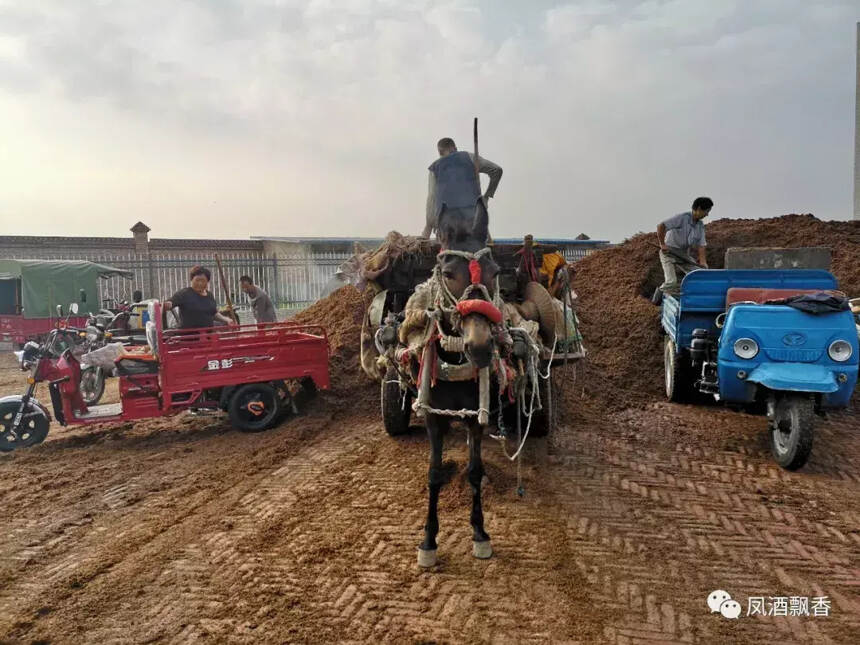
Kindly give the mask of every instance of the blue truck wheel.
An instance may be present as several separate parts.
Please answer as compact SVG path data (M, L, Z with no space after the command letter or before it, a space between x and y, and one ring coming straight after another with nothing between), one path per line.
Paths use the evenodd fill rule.
M805 465L811 453L813 443L814 413L814 403L810 395L797 394L782 396L777 400L774 411L774 417L771 423L770 438L772 454L779 465L788 470L796 470Z
M685 367L681 358L676 350L674 341L670 337L666 337L664 344L664 365L665 391L667 399L674 402L682 402L688 400L691 394L690 377L690 370Z

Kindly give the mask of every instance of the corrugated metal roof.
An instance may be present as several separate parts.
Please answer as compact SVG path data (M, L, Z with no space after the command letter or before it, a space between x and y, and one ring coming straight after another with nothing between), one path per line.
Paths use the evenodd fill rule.
M149 240L150 249L156 250L167 248L223 248L257 250L262 250L262 245L260 241L256 240L204 239L177 238L173 239L165 239L154 238Z
M561 238L543 238L537 237L534 242L544 245L584 246L603 245L611 244L609 241L601 240L581 240ZM524 242L522 238L494 238L494 243L513 244Z
M96 244L102 246L134 247L134 240L130 238L102 237L71 237L49 236L0 236L0 245L17 246L25 246L53 244L82 246Z
M85 247L91 246L108 247L117 247L131 249L135 248L134 238L101 237L43 236L0 236L0 246L62 246ZM261 241L245 239L240 240L220 239L164 238L154 238L149 240L149 247L154 250L165 249L190 248L220 248L262 250Z
M269 236L251 236L251 240L305 244L315 244L338 243L350 244L354 242L365 243L382 243L385 238L353 237L291 237ZM582 246L605 245L610 243L609 241L597 240L581 240L558 238L536 238L534 242L547 245L575 245ZM494 238L495 243L514 244L523 242L523 238Z
M381 243L385 239L382 237L293 237L271 236L251 236L251 240L258 241L266 241L305 244L350 243L356 242L363 243Z

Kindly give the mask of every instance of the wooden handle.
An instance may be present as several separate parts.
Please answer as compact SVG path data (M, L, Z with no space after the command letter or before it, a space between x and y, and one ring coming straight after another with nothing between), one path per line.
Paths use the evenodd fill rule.
M478 134L478 118L475 116L473 126L474 148L474 165L476 176L478 180L479 184L479 191L480 189L480 176L479 165Z
M238 324L238 317L235 313L228 286L224 272L221 263L219 255L215 253L215 258L219 273L223 290L224 288L228 310L232 319Z

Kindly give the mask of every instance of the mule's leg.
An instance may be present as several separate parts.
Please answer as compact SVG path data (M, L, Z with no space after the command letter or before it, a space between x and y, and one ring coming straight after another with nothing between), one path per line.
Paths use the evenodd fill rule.
M444 478L442 463L443 439L449 425L449 419L428 413L425 423L427 429L430 446L429 489L429 496L428 513L425 528L425 537L418 550L418 565L424 567L431 567L436 564L438 521L437 509L439 492L443 484Z
M489 535L484 531L484 520L481 501L481 485L484 472L481 456L481 444L483 433L483 427L476 422L470 422L469 427L469 460L467 472L469 482L472 489L472 500L471 523L473 530L473 556L482 559L490 558L493 553Z

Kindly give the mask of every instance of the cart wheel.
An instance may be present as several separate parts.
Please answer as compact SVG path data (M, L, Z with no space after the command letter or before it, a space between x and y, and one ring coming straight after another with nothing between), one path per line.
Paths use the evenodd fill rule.
M49 421L40 410L31 404L27 408L24 418L16 433L12 433L12 426L20 404L19 400L0 403L0 451L9 452L18 448L31 446L41 443L47 436L49 429Z
M675 343L671 338L667 336L664 342L664 361L665 391L667 399L674 402L682 402L688 399L690 392L690 386L688 372L684 367L676 350Z
M554 426L557 419L556 398L558 387L554 387L550 395L550 379L539 378L539 393L542 408L533 412L530 427L528 423L528 410L531 400L531 388L530 384L526 386L525 397L525 404L520 417L521 430L524 434L528 425L529 431L528 437L546 437ZM517 440L517 411L518 407L516 403L505 405L502 414L504 423L507 429L509 437L513 440ZM547 365L541 369L550 369ZM534 403L537 404L537 396Z
M811 397L803 395L789 395L780 398L776 403L774 419L771 424L770 440L773 455L778 464L788 470L795 470L801 468L807 461L811 453L813 442L814 414L814 404Z
M250 432L257 432L265 430L272 426L280 416L282 407L281 400L275 388L268 384L250 384L239 387L230 400L228 407L228 413L232 425L241 431Z
M98 367L88 367L81 372L81 379L79 389L84 402L89 406L93 406L97 404L103 395L105 387L105 374L103 369Z
M381 383L381 409L384 428L390 436L402 435L408 431L411 414L412 393L407 390L402 390L399 383L399 377L395 368L389 367Z

